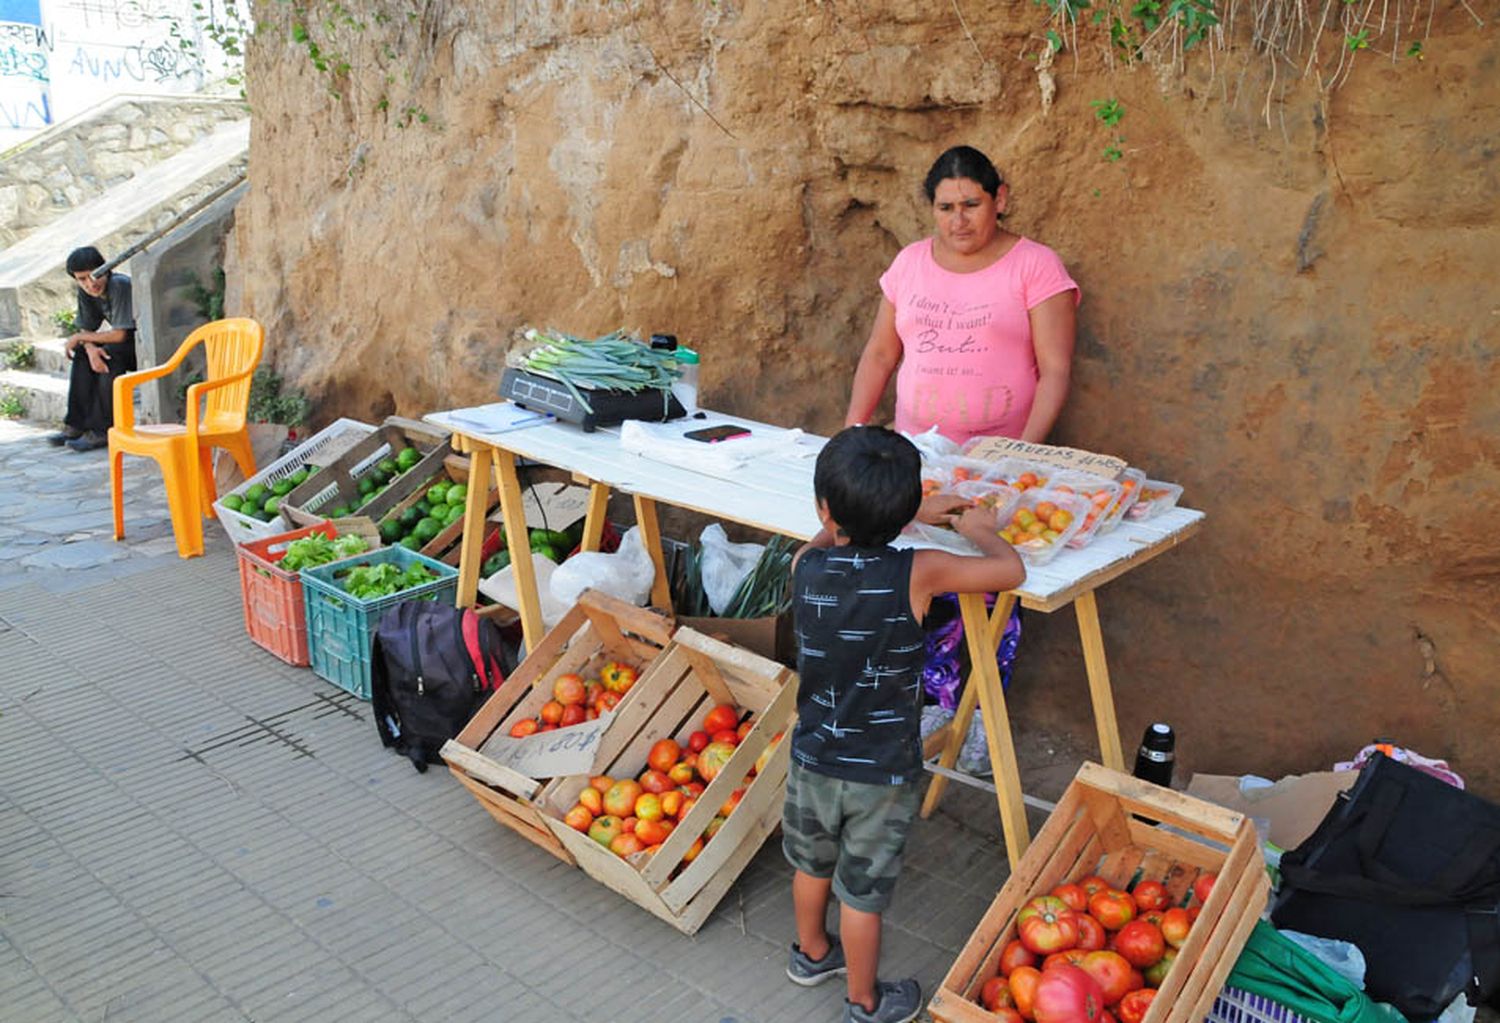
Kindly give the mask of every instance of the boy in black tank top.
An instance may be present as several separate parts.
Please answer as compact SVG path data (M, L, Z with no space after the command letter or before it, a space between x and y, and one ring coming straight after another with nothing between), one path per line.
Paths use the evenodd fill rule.
M882 913L890 902L907 834L919 804L921 675L925 648L921 623L934 593L1014 590L1026 577L1020 558L998 535L994 511L973 506L950 518L950 524L982 552L975 558L930 550L896 550L889 545L915 515L920 501L920 456L910 441L882 427L848 427L830 440L818 457L813 484L822 531L799 552L792 571L800 682L783 823L783 851L794 868L793 893L797 932L787 971L793 981L807 986L847 973L846 1023L907 1023L921 1011L921 990L914 978L891 983L877 980ZM830 893L840 901L840 937L827 933L826 912Z

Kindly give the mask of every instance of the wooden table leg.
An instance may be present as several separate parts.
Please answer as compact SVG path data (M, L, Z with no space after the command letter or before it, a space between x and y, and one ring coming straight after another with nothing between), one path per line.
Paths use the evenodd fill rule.
M1117 771L1124 771L1125 767L1099 619L1095 591L1089 590L1076 597L1074 602L1083 649L1087 676L1099 740L1102 765Z
M936 741L942 742L939 765L947 770L953 768L967 734L977 702L979 689L971 669L953 719L941 729L924 744L924 757L930 745ZM1015 598L1009 593L999 598L993 615L985 613L981 604L984 623L981 633L983 645L990 649L992 661L1012 611ZM925 820L935 810L945 791L948 777L936 772L930 783L921 808L921 815ZM966 635L971 625L966 618L964 624Z
M983 594L960 594L959 599L973 668L968 685L978 690L978 703L988 747L1009 863L1012 870L1016 869L1030 841L1017 760L996 654L999 641L1015 600L1012 594L1003 595L997 602L993 617L987 616Z
M608 501L610 494L610 488L606 483L590 482L590 491L583 535L581 542L581 551L594 552L599 550L605 525L607 520Z
M482 558L492 455L490 447L471 443L468 447L469 463L468 488L465 505L456 598L456 606L460 608L475 606Z
M668 578L663 554L655 500L635 495L634 502L637 521L647 551L655 567L655 576L651 593L651 605L670 614L672 608L670 582Z
M532 560L521 491L514 454L494 447L491 451L499 478L499 493L507 546L511 554L511 565L526 648L528 652L536 649L546 632L542 617L535 570ZM474 490L471 476L471 495Z

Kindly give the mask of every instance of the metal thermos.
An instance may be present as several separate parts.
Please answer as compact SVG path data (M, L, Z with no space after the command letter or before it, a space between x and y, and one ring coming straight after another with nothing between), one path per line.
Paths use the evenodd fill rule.
M1158 721L1147 728L1137 754L1133 773L1135 777L1166 787L1170 787L1174 766L1175 735L1170 725Z

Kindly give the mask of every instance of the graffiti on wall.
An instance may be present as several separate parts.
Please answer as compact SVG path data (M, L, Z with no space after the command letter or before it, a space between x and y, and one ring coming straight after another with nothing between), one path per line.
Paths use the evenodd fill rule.
M226 59L198 28L198 19L215 8L210 0L0 0L0 149L12 145L58 121L71 117L118 93L191 93L230 70ZM185 49L173 35L173 27L195 44Z

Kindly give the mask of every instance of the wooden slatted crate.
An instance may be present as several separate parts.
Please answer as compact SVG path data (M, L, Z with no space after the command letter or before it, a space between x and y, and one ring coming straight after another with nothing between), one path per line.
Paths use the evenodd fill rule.
M938 1023L994 1023L999 1017L978 1005L979 990L996 972L1001 951L1016 934L1016 915L1029 899L1092 872L1121 890L1147 878L1163 881L1176 904L1180 904L1201 872L1216 872L1219 878L1142 1023L1199 1023L1206 1015L1267 901L1269 883L1254 826L1243 814L1086 762L979 924L932 999L928 1010ZM1160 822L1154 827L1141 817Z
M443 462L452 450L448 435L427 424L392 416L331 463L320 469L285 496L280 505L282 517L295 527L313 524L327 517L330 510L343 505L378 522L411 492L442 471ZM394 479L386 490L361 505L360 480L387 458L393 458L404 447L415 447L421 454L420 462Z
M440 750L452 773L496 820L571 865L575 860L544 821L547 794L559 783L556 779L529 777L501 763L485 751L497 737L507 737L514 722L536 716L542 704L552 698L553 684L559 676L572 672L595 677L603 663L615 661L635 667L643 680L670 640L674 626L671 619L589 589L495 692L459 734ZM639 680L615 710L615 720L634 721L646 715L637 709L647 698ZM566 742L567 728L546 734Z
M696 932L781 820L791 741L777 742L762 771L746 783L758 757L791 726L795 713L797 678L793 671L775 662L685 628L679 628L662 656L636 685L644 697L627 716L624 707L601 739L600 755L592 773L632 779L645 768L647 755L656 740L671 737L682 743L714 705L728 702L753 713L754 725L696 803L654 854L638 853L625 860L563 823L562 818L589 780L583 775L560 779L543 794L544 821L582 869L592 877L688 935ZM735 789L745 789L741 801L714 836L689 863L683 858Z

